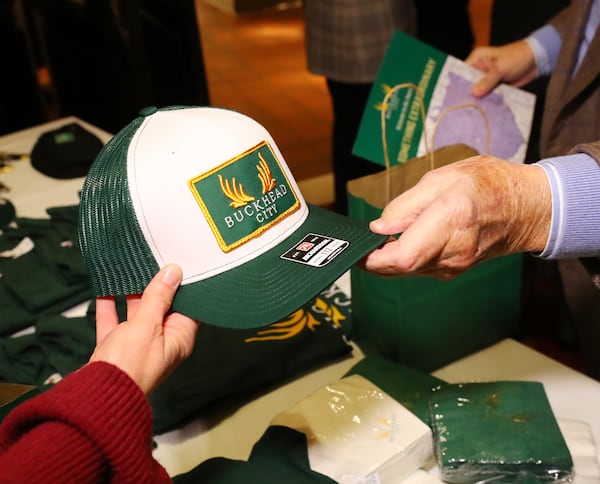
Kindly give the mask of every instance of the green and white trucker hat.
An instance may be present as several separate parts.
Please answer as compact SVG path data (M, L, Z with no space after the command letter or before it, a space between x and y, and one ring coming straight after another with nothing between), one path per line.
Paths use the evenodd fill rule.
M105 145L90 168L81 193L79 234L82 253L90 274L92 287L97 296L115 296L141 293L158 270L167 263L176 263L183 268L183 280L174 300L172 309L209 324L234 328L248 328L268 325L288 316L332 283L356 262L386 239L371 232L366 224L306 203L281 153L265 128L251 118L237 112L220 108L175 106L162 109L146 108Z

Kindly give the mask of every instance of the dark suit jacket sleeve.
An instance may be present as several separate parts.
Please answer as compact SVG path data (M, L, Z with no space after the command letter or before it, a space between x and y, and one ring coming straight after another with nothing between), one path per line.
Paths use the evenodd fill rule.
M574 147L571 151L571 153L583 153L587 154L593 158L594 158L596 162L600 165L600 141L592 143L586 143L580 144Z

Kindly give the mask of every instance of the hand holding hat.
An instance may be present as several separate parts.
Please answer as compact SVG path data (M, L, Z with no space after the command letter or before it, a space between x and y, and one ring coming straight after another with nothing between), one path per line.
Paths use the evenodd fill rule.
M177 313L168 313L172 298L181 280L181 269L172 263L164 267L152 280L142 295L130 296L127 301L128 321L119 324L114 298L98 298L96 308L97 345L89 361L103 361L116 365L128 374L147 395L179 364L192 353L198 323L189 318Z

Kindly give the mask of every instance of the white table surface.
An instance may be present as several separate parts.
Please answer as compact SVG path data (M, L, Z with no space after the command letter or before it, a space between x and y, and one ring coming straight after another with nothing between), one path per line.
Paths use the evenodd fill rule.
M188 471L208 458L220 456L236 459L247 459L253 445L263 434L273 417L319 388L340 378L364 356L354 344L352 356L322 368L282 386L259 397L228 415L210 416L197 419L180 428L155 437L157 444L154 455L172 476ZM572 419L589 424L595 441L600 443L600 383L512 339L507 339L435 371L434 375L450 383L507 380L539 381L543 383L557 419ZM19 216L32 217L46 217L45 208L78 203L78 194L84 179L59 180L48 177L33 169L27 160L13 162L14 169L6 173L0 173L0 181L10 187L10 191L0 195L13 201ZM0 137L0 151L29 153L40 134L71 122L79 122L106 143L111 135L75 117L69 117ZM338 282L349 291L349 275L345 274ZM427 482L429 478L425 477L420 482Z

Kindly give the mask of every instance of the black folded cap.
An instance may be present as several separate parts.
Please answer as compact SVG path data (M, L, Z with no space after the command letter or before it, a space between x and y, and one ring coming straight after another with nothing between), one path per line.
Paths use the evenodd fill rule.
M43 133L35 144L30 157L32 166L45 175L55 178L64 179L82 177L86 175L93 161L103 145L100 139L77 123L71 123L54 130Z

